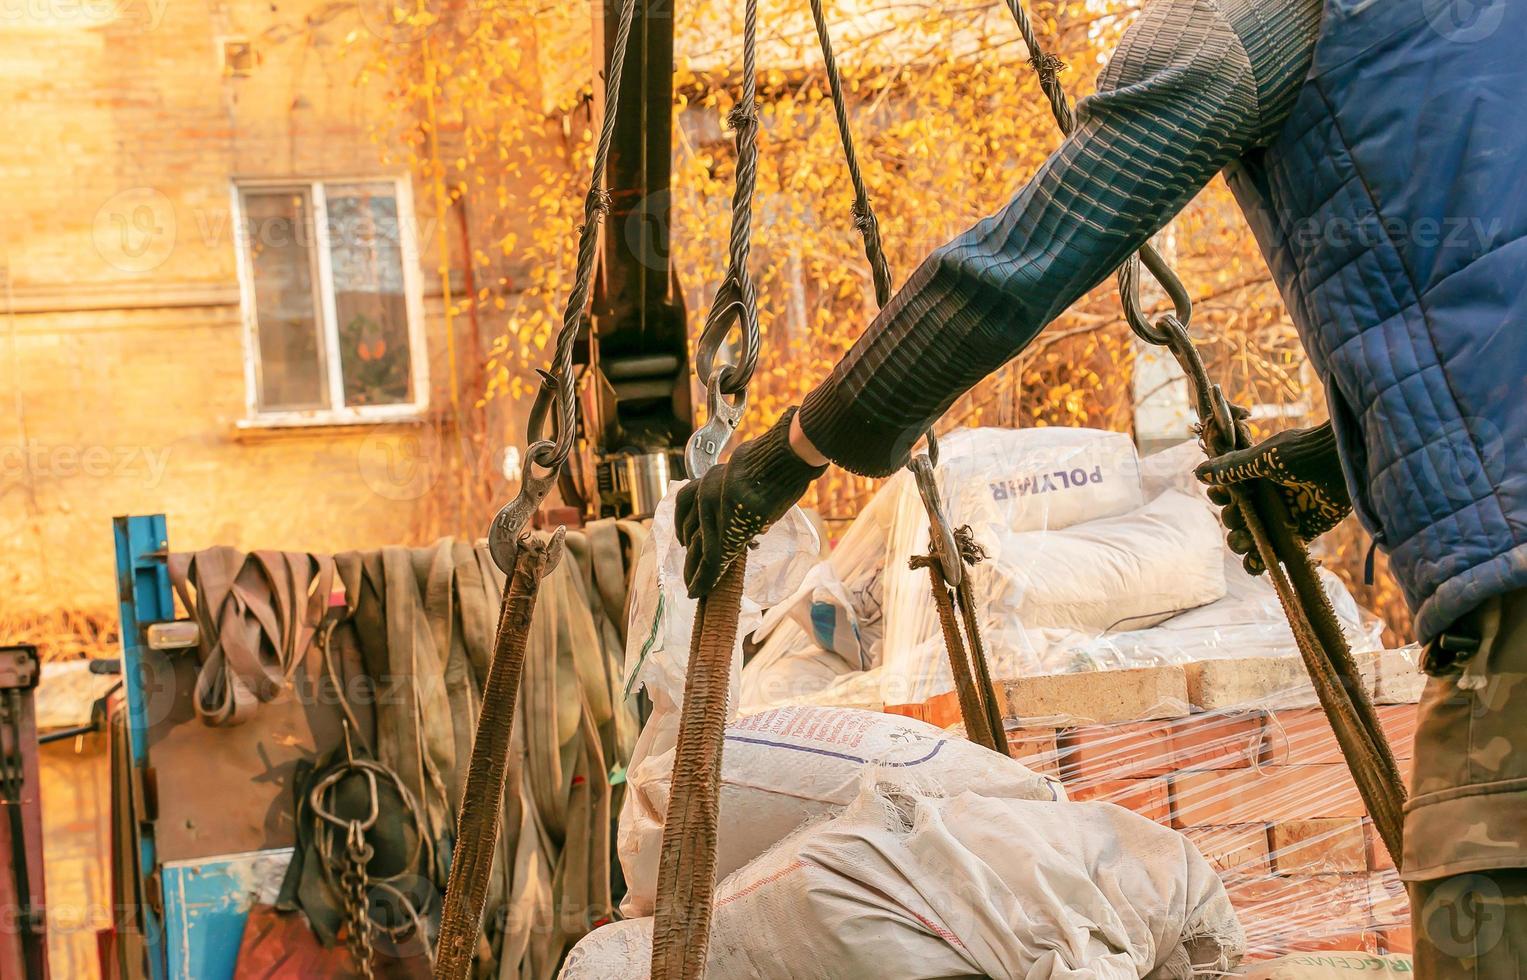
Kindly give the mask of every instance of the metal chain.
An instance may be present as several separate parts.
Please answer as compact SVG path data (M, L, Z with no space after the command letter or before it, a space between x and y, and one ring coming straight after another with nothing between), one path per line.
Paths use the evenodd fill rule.
M691 479L697 479L713 466L741 419L746 403L748 386L754 374L761 344L756 290L749 271L754 196L758 164L757 49L757 0L746 0L744 11L742 87L740 97L727 116L735 134L737 153L727 272L718 290L696 345L695 370L706 392L708 420L692 435L686 450L686 468ZM739 332L737 363L720 361L722 347L734 330Z
M395 884L418 868L427 869L433 862L433 848L429 841L422 809L414 796L394 771L376 760L355 755L349 723L344 724L345 759L329 767L307 793L306 806L315 817L314 844L326 878L341 892L347 928L347 945L358 969L369 979L373 974L374 934L379 928L396 941L414 929L426 951L430 946L419 910ZM391 782L415 830L414 845L402 872L388 878L373 878L367 868L375 852L366 837L380 817L381 799L378 790L378 778ZM356 775L364 779L369 799L365 818L343 817L331 808L331 797L340 783ZM378 887L395 896L410 922L396 928L378 924L370 913L370 896ZM343 833L343 851L339 842Z
M373 965L374 951L372 937L373 924L368 911L369 880L366 869L374 851L365 841L362 821L351 820L347 833L346 865L339 878L345 906L347 926L347 942L352 958L364 977L368 980L373 977Z

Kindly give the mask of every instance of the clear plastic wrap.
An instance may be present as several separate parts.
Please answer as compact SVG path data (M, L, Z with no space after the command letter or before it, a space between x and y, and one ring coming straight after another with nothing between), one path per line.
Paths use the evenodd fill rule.
M645 687L654 704L654 716L675 712L681 706L693 624L697 602L688 596L683 579L685 549L679 544L674 527L675 499L684 482L673 483L655 511L651 530L633 571L628 622L625 675L627 690ZM814 526L799 508L793 508L761 537L748 556L738 647L732 675L730 710L734 716L741 668L741 639L759 627L764 609L778 604L794 593L818 559L819 543Z
M1249 961L1307 951L1410 952L1409 906L1394 863L1374 830L1327 721L1299 664L1280 659L1240 658L1082 675L1039 677L1005 685L1008 742L1015 758L1033 770L1059 777L1071 800L1115 803L1185 834L1220 874L1246 934ZM1420 677L1415 648L1361 658L1385 733L1408 783L1413 753ZM960 712L953 696L942 696L899 710L935 724L957 726Z
M1127 435L1096 430L1051 428L1022 430L962 429L944 437L937 476L952 525L969 525L988 557L970 572L992 672L1001 677L1126 668L1215 659L1297 655L1293 638L1271 585L1246 575L1225 545L1215 512L1192 473L1202 454L1189 442L1138 461ZM888 479L827 559L808 571L800 588L766 615L756 637L763 643L742 679L745 711L786 703L867 703L869 672L878 677L880 705L918 703L951 690L952 683L926 575L908 568L909 557L928 551L927 517L908 473ZM1379 650L1383 624L1360 608L1336 576L1321 572L1329 597L1355 651Z
M941 439L937 482L951 526L969 525L989 560L974 573L978 608L984 622L991 619L993 591L1021 605L998 565L1005 554L1004 545L1033 532L1054 531L1127 513L1144 504L1135 449L1127 435L1099 430L1058 428L1014 429L957 429ZM900 474L879 491L894 496L883 564L882 595L885 614L881 659L884 703L920 700L952 688L952 679L943 656L937 615L929 594L927 574L908 567L910 557L928 552L929 536L926 512L912 479Z

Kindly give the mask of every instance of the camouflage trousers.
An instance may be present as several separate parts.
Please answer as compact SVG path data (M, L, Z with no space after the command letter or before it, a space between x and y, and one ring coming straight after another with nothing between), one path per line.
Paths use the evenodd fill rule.
M1432 880L1411 882L1413 962L1417 980L1527 980L1527 870L1510 869L1469 873Z
M1417 977L1527 980L1527 591L1518 591L1490 601L1455 626L1456 635L1479 638L1479 648L1429 679L1419 707L1411 792L1405 815L1403 877L1410 882Z

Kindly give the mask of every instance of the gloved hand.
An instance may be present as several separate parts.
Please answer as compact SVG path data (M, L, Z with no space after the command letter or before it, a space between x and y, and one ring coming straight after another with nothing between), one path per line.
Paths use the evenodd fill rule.
M736 448L727 463L714 466L701 478L681 488L676 501L675 521L680 543L686 547L685 580L689 596L695 599L712 591L726 568L750 542L785 514L827 467L809 465L793 452L788 439L795 408L791 408L763 435Z
M1307 542L1336 526L1353 509L1338 457L1333 429L1329 422L1313 428L1284 431L1248 449L1230 452L1201 463L1195 471L1198 478L1209 486L1208 497L1222 508L1222 522L1227 531L1227 542L1232 550L1242 556L1245 569L1253 575L1266 571L1239 507L1234 501L1228 487L1257 480L1272 481L1284 500L1294 523L1294 533ZM1237 417L1244 417L1244 410L1237 410Z

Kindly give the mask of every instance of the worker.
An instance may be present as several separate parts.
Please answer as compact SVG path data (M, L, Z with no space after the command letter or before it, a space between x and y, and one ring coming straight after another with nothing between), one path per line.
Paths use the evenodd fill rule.
M936 251L922 263L827 378L767 431L680 492L676 517L691 595L705 594L748 541L785 513L831 463L861 475L886 476L905 464L915 441L958 397L1023 349L1041 329L1145 243L1222 171L1252 227L1328 395L1330 422L1206 462L1198 471L1222 506L1230 545L1262 570L1226 487L1268 480L1288 499L1298 534L1308 541L1355 508L1405 592L1430 676L1421 705L1401 873L1411 887L1417 976L1511 978L1527 975L1527 466L1527 132L1520 103L1527 92L1527 2L1496 0L1156 0L1141 11L1078 113L1077 128L1007 205Z

